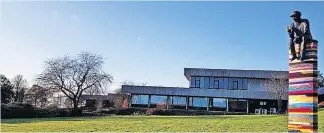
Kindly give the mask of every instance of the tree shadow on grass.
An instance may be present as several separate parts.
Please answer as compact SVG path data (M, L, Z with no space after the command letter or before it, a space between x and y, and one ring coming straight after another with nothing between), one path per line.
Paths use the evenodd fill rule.
M49 118L26 118L10 119L1 119L1 124L16 124L31 123L35 123L47 121L84 121L84 118L76 117L53 117Z

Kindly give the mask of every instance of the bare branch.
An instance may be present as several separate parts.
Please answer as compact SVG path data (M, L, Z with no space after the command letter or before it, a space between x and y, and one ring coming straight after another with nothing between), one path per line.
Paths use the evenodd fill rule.
M101 90L112 82L113 78L111 75L105 73L102 69L104 62L102 57L98 55L85 52L81 52L78 56L74 57L66 57L49 60L45 62L45 69L43 73L39 75L37 79L41 83L45 85L49 88L53 88L62 92L72 101L74 105L74 109L77 109L78 101L83 92L86 92L91 89L96 90Z
M283 100L284 96L288 94L289 81L288 80L287 75L281 74L272 74L271 78L268 81L267 79L263 85L265 89L269 92L269 95L278 101L278 105L279 111L281 108L281 101Z

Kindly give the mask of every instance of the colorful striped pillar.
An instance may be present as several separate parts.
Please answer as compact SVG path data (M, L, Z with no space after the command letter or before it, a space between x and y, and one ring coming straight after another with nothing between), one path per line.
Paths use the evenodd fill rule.
M289 62L289 93L288 126L288 132L317 132L318 128L318 119L317 115L318 95L317 91L318 87L318 81L317 77L318 73L317 62L317 43L308 43L306 46L306 59L302 62L298 60L292 61L294 62ZM296 53L299 54L299 48L295 46L296 50L297 48ZM291 59L291 54L289 49L289 59Z

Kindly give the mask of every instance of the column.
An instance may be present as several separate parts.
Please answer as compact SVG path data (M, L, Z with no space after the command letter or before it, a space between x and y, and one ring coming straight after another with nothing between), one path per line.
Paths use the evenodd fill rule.
M317 91L318 87L317 74L318 76L317 59L317 43L307 43L306 46L306 58L303 62L296 60L292 62L289 62L289 89L288 93L289 97L288 119L288 132L317 132L318 128L317 109L318 99L318 95ZM298 49L295 53L299 53ZM290 58L291 58L290 52Z
M209 111L210 100L211 99L207 98L207 111Z
M148 100L148 108L150 108L151 100L151 95L149 95Z
M247 102L247 115L249 112L249 100L247 100L246 104Z
M226 99L226 105L227 103L226 110L228 112L229 112L229 108L228 99Z
M186 96L186 110L188 110L189 98L190 97Z
M170 96L167 96L166 105L168 106L165 108L169 109L170 101Z

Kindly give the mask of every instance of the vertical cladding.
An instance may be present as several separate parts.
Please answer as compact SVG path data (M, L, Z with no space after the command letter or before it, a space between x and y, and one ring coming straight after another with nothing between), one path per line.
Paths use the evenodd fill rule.
M289 97L289 107L288 111L289 115L288 120L288 128L289 132L317 132L318 128L317 110L318 98L318 82L316 79L318 71L317 68L317 43L308 43L306 46L306 55L308 58L302 62L298 61L294 61L289 63L289 93L288 91ZM289 52L289 59L291 58L291 54Z

